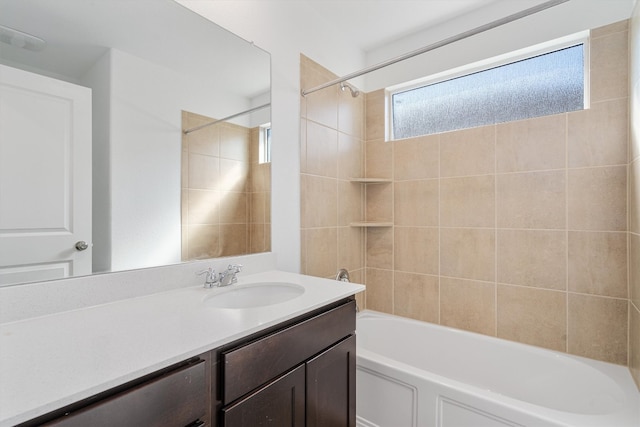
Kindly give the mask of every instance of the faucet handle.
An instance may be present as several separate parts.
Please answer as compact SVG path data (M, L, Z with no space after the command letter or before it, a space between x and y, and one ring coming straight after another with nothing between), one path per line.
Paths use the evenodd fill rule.
M234 273L238 273L242 271L243 265L239 264L231 264L228 266L228 270L234 272Z
M241 270L243 266L239 264L229 264L226 270L220 273L219 274L219 286L226 286L237 283L238 280L236 276Z
M197 275L201 275L206 274L204 286L206 288L210 288L214 286L218 282L215 271L213 268L209 267L208 269L196 272Z
M207 274L209 275L207 276L215 274L215 270L212 268L210 267L205 270L203 270L196 272L196 275L200 275Z

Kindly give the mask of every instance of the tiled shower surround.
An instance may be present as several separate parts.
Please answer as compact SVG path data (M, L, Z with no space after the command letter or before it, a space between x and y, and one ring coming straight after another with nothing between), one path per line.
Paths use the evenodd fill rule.
M586 110L390 142L385 142L385 102L383 90L355 98L335 87L302 98L301 178L302 198L302 272L330 278L339 267L346 267L368 286L360 305L372 309L619 364L630 365L638 383L639 346L638 279L637 209L629 209L632 226L628 226L627 203L637 207L637 196L628 196L627 171L637 169L638 149L631 164L629 150L629 22L625 21L593 30L590 42L591 106ZM304 56L301 60L302 88L310 87L336 77ZM369 228L349 227L351 221L389 221L393 226ZM390 182L363 184L348 181L350 177L388 178Z
M351 222L364 216L364 189L362 185L352 183L349 178L364 176L364 96L353 98L348 91L344 92L335 87L301 98L301 271L306 274L322 277L335 277L339 268L348 268L352 282L364 283L364 251L365 235L363 229L349 226ZM311 87L332 79L336 76L302 55L301 55L301 87ZM364 307L363 295L358 295L358 305Z

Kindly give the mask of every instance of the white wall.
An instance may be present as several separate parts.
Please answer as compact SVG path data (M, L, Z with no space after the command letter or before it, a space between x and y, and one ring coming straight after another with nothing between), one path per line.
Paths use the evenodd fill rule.
M92 257L92 272L98 272L111 271L111 230L110 213L111 209L110 198L110 170L109 157L110 150L109 143L110 137L109 112L111 63L110 52L106 52L82 78L81 84L92 88L92 117L102 119L92 121L92 235L93 250Z
M301 52L339 74L345 74L361 68L364 64L364 53L351 45L335 31L330 22L323 21L303 3L284 0L246 0L242 1L226 0L209 1L189 0L176 0L180 3L271 53L272 69L272 165L272 250L277 254L278 268L287 271L300 272L300 152L299 148L300 132L300 95L299 56Z

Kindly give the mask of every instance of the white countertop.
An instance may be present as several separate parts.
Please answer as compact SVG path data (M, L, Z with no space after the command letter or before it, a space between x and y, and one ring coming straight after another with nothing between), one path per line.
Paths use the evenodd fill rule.
M207 307L203 302L205 297L230 288L205 289L201 286L174 290L20 321L0 324L0 427L15 425L189 358L364 290L364 285L348 283L277 271L269 271L240 277L237 286L261 282L286 282L303 286L306 290L301 296L285 302L264 307L244 309L223 309Z

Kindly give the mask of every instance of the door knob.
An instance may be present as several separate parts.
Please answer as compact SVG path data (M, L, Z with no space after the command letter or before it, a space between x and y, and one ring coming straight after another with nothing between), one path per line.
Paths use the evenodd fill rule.
M76 250L81 251L83 251L87 249L88 248L88 244L84 241L78 241L75 245Z

